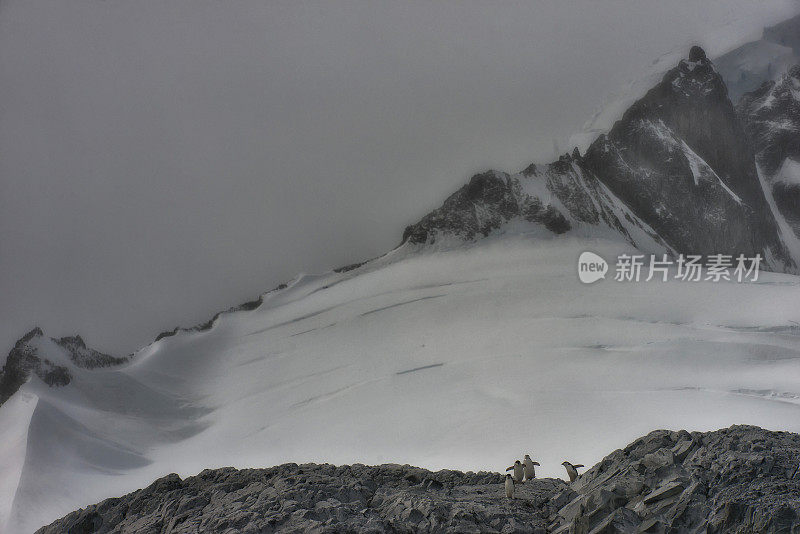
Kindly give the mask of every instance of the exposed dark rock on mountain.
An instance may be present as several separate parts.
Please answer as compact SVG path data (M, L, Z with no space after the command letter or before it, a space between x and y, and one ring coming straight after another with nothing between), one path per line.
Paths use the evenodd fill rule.
M623 235L628 241L645 250L657 247L685 254L762 254L772 269L794 271L797 266L780 234L772 209L763 191L756 168L754 148L729 97L724 81L700 47L693 47L685 58L642 98L633 104L607 135L599 136L583 157L576 151L547 166L532 165L516 176L492 171L474 176L469 183L446 200L442 206L405 230L402 241L429 243L451 238L469 240L502 230L515 220L523 220L558 235L577 227L601 233L603 228ZM792 134L800 141L800 130Z
M232 468L209 470L184 480L173 474L158 480L147 488L79 510L39 530L39 534L132 532L207 533L330 532L544 532L585 534L654 532L729 533L733 532L790 533L800 530L800 435L740 426L709 433L655 431L606 457L571 485L556 479L540 479L517 486L514 500L506 500L502 475L495 473L432 472L411 466L387 465L374 467L288 464L267 469L236 470Z
M744 95L738 106L738 110L744 121L756 154L760 168L771 188L776 204L783 215L799 236L800 234L800 65L795 65L776 81L767 82L754 92Z
M758 163L767 174L771 175L777 172L786 158L800 159L800 90L800 65L795 65L776 81L767 82L755 91L744 95L738 106L738 110L744 121L757 156Z
M80 336L68 337L57 339L45 337L41 329L37 327L18 340L8 356L5 364L0 373L0 405L10 398L33 374L52 387L66 386L71 380L70 365L80 368L87 369L123 364L127 359L110 356L87 347Z
M158 334L154 340L154 343L162 339L174 336L181 332L202 331L200 332L209 330L220 316L226 313L232 313L240 311L252 311L260 307L263 303L265 295L261 295L255 299L251 300L217 313L208 320L192 327L176 327L172 330L164 331ZM270 290L267 294L287 288L287 284L283 283Z
M441 207L428 215L415 225L407 227L402 240L414 243L424 243L435 239L435 233L447 234L464 239L473 239L479 236L488 236L490 232L497 229L515 217L520 217L527 221L540 223L556 234L562 233L570 229L570 224L563 215L551 205L545 206L541 199L524 194L520 181L504 173L489 171L472 177L469 183L447 199Z
M491 171L474 176L469 183L446 200L442 206L406 229L403 235L403 242L431 244L449 238L468 240L483 237L516 221L539 225L553 234L561 234L574 229L610 229L626 238L632 245L647 248L654 242L667 250L668 245L650 228L633 214L589 171L583 166L580 154L575 151L573 155L565 154L557 161L548 165L531 165L521 173L513 175Z
M708 254L719 253L752 255L769 249L786 262L792 262L777 233L777 227L760 185L754 161L754 154L727 94L724 83L700 47L693 47L688 61L684 60L664 76L663 80L632 106L606 136L601 136L587 152L586 163L606 185L679 252Z

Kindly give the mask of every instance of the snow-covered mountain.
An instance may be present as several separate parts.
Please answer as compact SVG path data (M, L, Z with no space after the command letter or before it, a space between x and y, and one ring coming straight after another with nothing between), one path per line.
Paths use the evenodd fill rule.
M730 100L736 105L743 94L755 90L765 82L776 79L791 66L800 62L800 49L796 36L800 34L800 16L796 16L773 26L765 27L759 40L748 42L713 58L714 65L727 87ZM583 153L595 139L608 131L630 106L656 84L684 55L684 50L675 50L659 57L638 77L625 83L615 94L611 95L607 99L586 122L581 131L574 134L570 140L570 146L577 146Z
M794 276L763 272L758 283L666 282L617 283L610 279L585 287L575 277L575 261L581 251L590 249L609 259L634 248L618 240L535 236L491 237L473 245L448 250L405 245L388 256L348 272L299 277L283 289L269 293L257 309L222 314L207 331L187 331L166 337L134 354L129 363L109 368L71 369L72 380L66 387L51 387L35 376L0 408L3 516L13 522L8 532L28 532L83 505L134 490L167 473L194 474L209 466L270 466L288 461L347 463L417 463L431 468L500 469L525 450L539 458L543 476L562 476L560 462L567 456L588 465L651 428L712 429L736 423L757 423L767 428L800 430L800 366L796 304L800 296L800 281Z
M551 165L533 165L515 176L494 172L477 175L438 209L405 230L404 239L414 243L432 243L444 238L473 239L477 236L517 229L521 221L546 233L563 234L575 229L580 236L616 233L636 247L649 252L668 251L686 254L762 254L771 270L797 273L800 255L795 234L781 230L782 215L773 205L758 176L754 148L728 95L724 81L702 49L694 46L688 57L664 75L663 79L629 108L611 130L594 141L582 157L577 149Z
M744 120L756 152L759 169L770 189L776 205L780 212L792 227L795 233L800 237L800 64L790 69L776 81L765 82L759 89L744 96L739 105L739 111Z
M656 427L707 429L743 422L800 432L800 351L797 309L800 287L797 239L788 226L798 216L775 195L773 167L761 162L777 143L791 145L782 135L753 138L758 121L733 108L721 74L697 47L623 114L621 119L587 148L512 175L495 171L478 174L437 209L406 229L400 247L379 258L318 276L302 276L194 328L171 330L128 358L116 358L88 349L79 337L52 340L36 329L21 339L7 359L0 378L4 403L0 408L0 523L8 532L29 532L80 506L142 487L166 473L194 474L209 466L270 466L287 461L350 463L408 462L430 468L499 469L526 451L538 457L544 476L560 474L560 463L566 456L590 465L607 452ZM575 275L577 257L588 249L611 261L621 253L762 254L771 270L752 282L618 282L608 279L587 287ZM777 87L791 91L796 78L791 70L784 80L742 102L769 101L788 117L792 104ZM793 160L788 156L774 168L786 170Z

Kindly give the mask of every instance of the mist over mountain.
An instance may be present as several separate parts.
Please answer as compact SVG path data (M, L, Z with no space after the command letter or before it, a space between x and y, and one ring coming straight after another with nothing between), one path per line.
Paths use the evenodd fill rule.
M140 3L123 0L6 0L0 8L0 76L6 82L0 103L0 294L0 353L6 354L21 335L38 325L51 337L80 333L92 346L106 353L129 354L169 327L199 323L302 272L319 272L376 256L397 245L399 230L424 216L472 175L491 168L511 172L535 162L548 163L577 144L567 140L615 92L628 94L627 81L671 69L693 43L703 45L711 59L763 34L761 29L797 13L796 0L679 0L663 2L573 0L569 2L462 3L326 2L179 0Z
M674 432L650 434L626 448L635 460L612 451L656 428L708 430L740 423L798 432L800 388L797 303L800 298L800 115L800 66L757 68L745 61L737 77L730 58L749 57L757 48L760 65L785 63L800 16L764 30L761 38L726 54L724 72L700 45L689 47L640 94L632 95L606 132L587 131L580 145L546 163L533 162L518 172L487 170L474 175L418 221L396 231L396 247L370 259L318 274L299 274L243 303L187 326L169 327L129 356L92 349L81 336L51 337L38 326L17 341L0 370L0 488L0 528L30 533L75 509L145 487L145 492L126 497L148 509L167 492L205 488L205 477L240 484L238 473L202 471L225 466L244 468L306 462L344 464L408 463L430 469L486 470L493 473L475 476L419 474L443 485L493 485L508 459L535 448L543 476L557 476L564 457L597 464L582 493L551 480L541 489L539 509L527 518L564 533L576 519L625 533L644 524L724 528L729 524L783 528L769 514L783 512L796 525L795 485L763 509L743 483L754 473L769 477L763 488L787 487L789 454L767 459L762 441L777 440L794 451L798 438L747 428L705 436ZM575 274L577 258L587 250L609 261L630 254L759 256L763 261L758 279L681 281L672 266L663 280L624 283L609 278L584 286ZM69 526L97 533L119 518L118 501L106 501L97 511L68 515ZM357 470L355 479L382 477L399 503L408 498L409 471ZM736 458L736 469L716 469L715 478L702 475L719 457ZM287 488L298 482L292 466L276 471ZM323 487L337 486L340 475L353 485L352 473L340 472ZM310 468L311 476L329 477L328 468ZM624 471L614 492L605 483ZM747 501L731 501L728 486ZM352 513L348 507L332 505L339 515ZM183 477L205 472L184 487ZM490 501L490 521L501 515ZM140 520L163 525L149 513Z

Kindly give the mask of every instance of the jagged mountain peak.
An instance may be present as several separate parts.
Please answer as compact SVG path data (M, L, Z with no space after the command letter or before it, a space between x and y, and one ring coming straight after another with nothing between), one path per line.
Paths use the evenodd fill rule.
M641 98L630 106L607 134L601 135L582 156L577 148L546 165L532 164L516 175L494 171L478 174L434 211L406 229L402 241L421 244L448 240L470 240L505 231L557 234L569 232L597 235L611 231L642 250L705 254L762 254L771 269L793 271L797 263L783 241L757 172L754 153L741 120L729 98L725 82L701 47L694 47Z
M704 61L707 61L707 56L705 51L701 46L695 45L691 47L689 52L688 61L696 63Z
M16 342L15 346L20 346L25 344L32 340L33 338L45 336L42 330L40 327L36 326L24 335Z
M782 240L774 214L767 200L756 169L754 151L735 108L728 97L725 84L710 59L695 49L688 59L683 59L657 84L627 110L606 136L601 136L587 151L586 162L603 182L678 251L690 254L759 254L770 259L772 269L794 271L796 262Z
M679 97L724 100L728 98L727 88L721 76L717 71L713 63L706 55L704 50L698 46L693 46L689 53L688 58L682 59L676 67L667 72L662 83L668 83L669 88Z
M92 369L124 364L129 359L111 356L87 347L84 341L79 335L64 337L58 339L46 337L41 328L35 327L19 339L9 353L3 367L0 371L0 405L10 398L19 388L34 375L51 387L65 386L72 380L74 372L78 369Z

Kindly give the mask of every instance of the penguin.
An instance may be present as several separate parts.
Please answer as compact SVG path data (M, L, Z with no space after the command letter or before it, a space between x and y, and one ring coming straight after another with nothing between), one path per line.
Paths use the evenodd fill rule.
M569 462L565 461L561 463L565 468L570 479L570 482L574 482L579 476L577 470L578 468L585 467L581 464L574 465Z
M508 471L513 470L513 477L515 483L523 483L524 469L522 463L517 459L513 465L505 470Z
M508 499L513 499L513 495L515 487L514 480L510 474L506 474L505 481L505 489L506 495Z
M523 461L524 469L525 481L535 479L535 466L539 466L540 464L531 460L530 455L526 454Z

